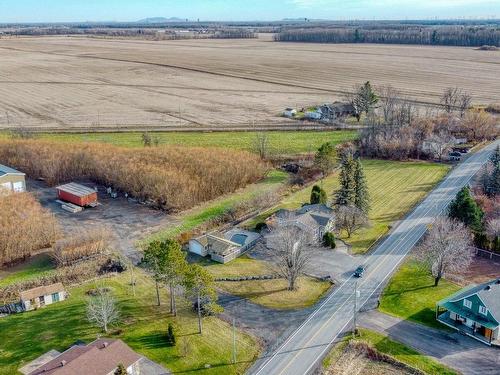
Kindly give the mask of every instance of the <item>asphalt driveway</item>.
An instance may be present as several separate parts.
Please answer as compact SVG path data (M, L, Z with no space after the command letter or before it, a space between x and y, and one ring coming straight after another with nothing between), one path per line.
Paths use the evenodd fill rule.
M442 331L387 315L374 310L360 315L359 324L366 328L383 333L395 340L415 349L464 374L500 375L500 348L489 347L469 337L456 332Z

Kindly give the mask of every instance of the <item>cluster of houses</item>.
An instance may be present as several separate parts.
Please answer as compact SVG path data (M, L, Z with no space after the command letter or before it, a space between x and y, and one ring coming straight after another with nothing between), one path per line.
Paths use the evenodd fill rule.
M304 110L300 111L304 114L303 118L311 121L332 122L336 120L350 116L359 116L359 112L353 104L340 102L335 102L331 104L327 103L310 110ZM283 116L289 118L294 118L298 117L298 111L293 108L286 108L284 112L283 111Z

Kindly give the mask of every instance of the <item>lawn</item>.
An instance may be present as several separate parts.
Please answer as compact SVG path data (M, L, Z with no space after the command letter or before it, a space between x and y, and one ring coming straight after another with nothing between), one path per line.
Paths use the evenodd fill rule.
M243 201L249 201L257 196L278 191L288 179L288 174L278 170L273 170L268 173L265 179L258 183L250 185L230 195L216 199L194 208L183 212L175 218L176 224L170 225L146 238L143 242L148 243L153 240L162 240L176 236L184 232L190 231L219 216L235 205Z
M326 281L322 281L309 277L300 277L299 284L299 289L296 291L290 291L286 290L287 284L284 279L266 280L257 280L235 281L217 282L218 288L224 292L242 297L250 300L255 303L269 308L281 310L305 308L313 305L331 288L332 284ZM250 258L246 254L226 264L217 263L204 258L200 259L200 264L207 268L216 278L227 278L243 276L257 276L274 274L272 270L267 262Z
M237 350L237 364L231 365L232 329L228 324L214 317L204 318L204 335L197 335L197 319L187 303L180 303L179 317L175 318L169 316L168 312L166 288L162 289L162 297L164 304L160 307L156 307L155 292L152 280L139 271L135 297L134 297L126 274L105 280L103 284L111 289L118 303L121 313L120 322L108 336L122 339L135 350L175 372L196 372L202 374L242 374L258 355L259 345L252 337L238 330L236 334ZM85 312L86 291L96 287L95 283L89 283L70 289L69 300L35 311L11 316L0 319L0 374L15 374L18 367L51 349L64 350L78 340L90 341L95 339L101 332L86 321ZM173 322L177 328L177 346L169 347L164 340L168 322ZM209 364L212 368L204 369ZM184 353L183 347L188 348Z
M446 328L442 324L438 323L435 318L435 313L436 303L440 300L456 292L461 288L457 285L446 280L442 279L437 287L434 287L434 278L419 263L414 260L410 260L404 264L393 277L384 291L381 300L380 309L381 311L398 317L427 325L436 328Z
M413 349L390 339L386 336L370 330L360 329L359 331L360 335L353 340L365 342L380 352L392 357L398 361L412 367L420 370L425 373L429 374L452 375L457 374L457 372L429 357L421 354ZM335 346L323 362L323 367L327 368L341 356L351 337L348 336Z
M279 310L298 309L309 307L314 305L331 288L332 284L327 281L323 281L313 278L304 276L299 279L298 284L298 291L287 291L287 281L283 279L269 280L252 280L236 282L218 282L218 286L226 292L235 295L245 298L257 304L270 308Z
M214 262L206 258L201 258L200 263L202 265L216 278L227 278L243 276L259 276L272 274L272 270L270 268L268 263L266 262L250 258L246 255L243 255L238 258L228 263L224 264Z
M296 154L314 152L322 143L331 142L337 144L357 138L357 131L347 130L337 131L267 131L270 153L275 154ZM231 148L235 149L253 150L257 132L152 132L151 137L159 139L160 144L173 145ZM142 133L138 132L118 132L116 133L86 133L82 134L54 133L44 133L39 135L40 138L53 140L68 141L102 142L129 147L138 147L143 146ZM7 133L2 133L0 137L6 137Z
M4 270L0 270L0 288L10 284L26 281L43 275L48 273L54 269L54 265L49 255L45 253L31 257L28 261Z
M355 254L364 253L389 230L392 224L403 217L432 190L435 185L442 180L449 170L449 166L435 163L421 162L400 162L380 160L363 160L363 164L371 199L371 209L369 216L371 223L370 228L360 230L350 238L344 238L352 247L351 251ZM311 186L284 197L280 204L271 210L244 224L250 227L263 220L273 212L280 208L294 209L309 201L311 190ZM338 172L336 172L319 183L326 191L333 200L333 195L338 186Z

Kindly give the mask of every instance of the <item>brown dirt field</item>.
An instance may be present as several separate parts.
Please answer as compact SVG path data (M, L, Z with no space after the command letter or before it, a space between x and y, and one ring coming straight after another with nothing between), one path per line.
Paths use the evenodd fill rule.
M287 106L302 106L334 100L355 84L368 80L377 85L390 84L421 102L436 103L445 87L458 86L472 93L475 103L499 102L500 52L478 51L472 48L389 45L338 45L275 43L267 39L245 40L221 40L153 41L98 39L67 37L40 37L35 38L0 38L0 128L22 126L61 128L125 127L138 129L144 126L193 128L205 126L226 127L236 124L284 125L289 123L277 115Z

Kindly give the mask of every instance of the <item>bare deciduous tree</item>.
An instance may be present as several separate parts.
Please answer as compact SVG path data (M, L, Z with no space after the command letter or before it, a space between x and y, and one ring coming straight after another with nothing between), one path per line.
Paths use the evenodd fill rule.
M115 300L109 291L102 288L98 288L96 296L90 297L87 304L87 318L89 322L93 323L102 329L106 334L108 331L108 327L119 319L119 312L116 306Z
M460 94L460 90L458 88L454 88L448 87L444 92L441 98L441 103L444 107L444 108L447 113L451 113L456 107L459 101Z
M434 278L436 287L442 278L449 274L465 270L470 265L473 255L471 251L471 235L467 228L460 222L444 217L436 220L432 226L418 250L418 258L424 262L431 272Z
M335 213L335 223L337 230L341 231L345 230L349 238L350 238L353 233L362 228L369 226L369 220L367 216L363 211L356 207L352 205L341 205L336 208Z
M470 109L472 102L472 97L469 93L465 92L462 92L458 99L458 105L460 112L460 117L464 117L465 113Z
M287 223L276 228L270 233L267 239L267 244L270 254L273 259L273 267L276 273L287 280L288 284L288 290L297 290L297 278L306 270L310 260L311 249L308 245L310 238L307 233L291 223Z
M259 155L261 159L265 159L268 157L269 153L269 139L268 135L264 132L260 132L256 134L254 141L253 147L256 153Z
M498 237L500 237L500 218L490 218L487 223L486 230L488 235L493 238Z

